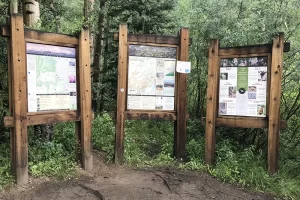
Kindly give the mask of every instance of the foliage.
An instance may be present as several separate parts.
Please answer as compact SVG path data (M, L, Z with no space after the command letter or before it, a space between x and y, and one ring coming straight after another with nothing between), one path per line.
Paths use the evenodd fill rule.
M54 140L50 142L48 141L45 142L41 140L35 135L34 135L32 130L30 128L29 141L29 171L32 175L37 176L53 176L61 178L67 177L72 175L75 171L75 144L74 123L60 123L55 126Z
M92 138L93 148L94 148L103 152L106 154L106 158L108 161L112 161L114 154L114 144L115 130L114 123L110 117L108 113L105 113L101 116L97 115L94 120L93 122L92 131L93 133Z
M0 164L1 162L0 169L0 190L4 188L6 186L11 185L13 181L13 177L10 172L10 162L9 149L10 151L9 144L9 136L10 135L6 134L2 136L2 140L0 140Z
M173 160L172 156L173 138L172 130L173 128L172 123L168 122L150 121L126 121L125 136L125 159L128 164L133 165L154 165L152 164L161 165L171 164Z

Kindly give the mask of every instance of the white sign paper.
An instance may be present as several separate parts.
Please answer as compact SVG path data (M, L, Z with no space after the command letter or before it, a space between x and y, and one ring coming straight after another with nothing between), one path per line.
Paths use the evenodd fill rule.
M190 73L191 69L191 62L179 61L177 61L176 71L180 73Z

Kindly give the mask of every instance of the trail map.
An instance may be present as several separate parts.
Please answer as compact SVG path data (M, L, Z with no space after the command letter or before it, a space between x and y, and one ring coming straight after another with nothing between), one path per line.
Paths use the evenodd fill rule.
M27 69L28 91L28 112L32 112L56 110L73 110L77 109L76 86L76 68L75 49L73 48L31 43L26 43L27 51Z

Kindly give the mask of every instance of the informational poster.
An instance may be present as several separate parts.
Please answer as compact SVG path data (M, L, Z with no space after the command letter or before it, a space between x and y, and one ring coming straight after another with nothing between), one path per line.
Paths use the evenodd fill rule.
M221 59L220 64L220 73L219 96L219 115L247 116L260 117L266 117L266 108L267 86L267 73L268 57L249 57L245 58L231 58Z
M136 109L141 110L174 110L175 79L176 53L176 48L172 47L163 47L140 45L129 45L129 55L128 78L128 86L127 109L132 110Z
M28 112L50 111L55 110L77 110L76 77L76 61L75 48L64 47L32 43L26 43L27 57L27 74L28 96Z
M182 73L190 73L191 69L191 62L181 61L177 61L176 70L177 72Z

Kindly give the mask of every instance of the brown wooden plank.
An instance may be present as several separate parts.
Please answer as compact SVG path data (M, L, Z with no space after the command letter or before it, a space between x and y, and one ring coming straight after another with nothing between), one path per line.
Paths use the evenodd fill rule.
M240 118L234 117L230 118L228 117L224 118L218 117L216 119L216 126L219 127L226 127L245 128L268 128L268 123L269 123L268 119L264 118ZM280 129L286 129L287 127L287 122L284 120L280 120ZM205 125L206 118L204 116L202 119L203 124Z
M273 41L272 54L271 77L270 92L269 118L268 139L268 172L271 174L275 173L278 169L279 147L279 141L280 119L280 110L281 88L281 83L283 67L283 58L284 38L284 34L280 32L280 35L275 37Z
M28 126L35 125L46 124L50 124L62 122L76 121L80 121L80 116L77 111L62 111L64 112L48 113L43 113L27 115L27 124ZM12 127L15 125L13 124L14 118L11 116L6 116L8 117L4 117L4 126L7 127Z
M127 87L126 83L127 79L127 69L128 53L127 38L128 40L127 33L128 35L127 25L123 24L119 26L119 43L118 66L118 79L117 102L116 130L115 141L115 163L121 163L123 162L124 154L124 138L125 116L124 116L126 101L126 95Z
M11 66L13 89L12 97L13 103L13 112L12 114L14 118L14 131L13 135L15 144L15 170L16 180L17 184L24 184L28 183L28 150L27 127L27 120L26 116L27 112L27 104L26 97L27 99L26 88L26 54L25 49L24 30L23 19L21 15L17 15L13 14L11 17L10 27L11 37Z
M125 111L125 119L132 120L166 120L175 121L176 119L176 113L174 112L142 112L134 111Z
M90 57L89 34L89 29L82 29L79 39L79 63L80 95L80 104L81 130L80 134L81 150L81 159L82 167L86 170L92 170L93 166L92 147L91 143L92 139L92 117L91 94L91 80Z
M219 56L225 56L238 55L257 54L271 53L272 51L272 44L265 44L263 45L244 46L240 47L232 47L220 48L219 51ZM284 52L289 52L290 50L290 43L284 43Z
M52 43L64 45L64 44L69 45L78 45L78 37L70 35L54 33L49 32L45 32L37 30L29 29L26 28L25 31L25 39L27 39L37 42L42 41L45 43ZM1 26L0 31L1 36L8 37L11 35L10 32L9 26Z
M174 124L175 125L174 130L174 155L177 159L181 161L186 159L186 153L185 149L186 137L186 123L187 119L186 117L187 111L186 113L187 99L187 74L181 73L176 73L177 85L175 99L176 97L176 107L177 115L176 120ZM186 28L182 28L180 31L179 59L177 60L184 61L188 61L189 57L189 30Z
M217 98L218 90L217 92L218 86L218 75L219 71L218 69L219 65L218 50L218 40L211 40L210 43L209 49L208 72L208 79L207 96L206 125L205 132L206 136L205 141L205 162L210 165L214 164L215 150L215 142L216 144L215 137L216 116L217 110L217 102L218 96Z
M159 44L164 44L179 45L180 43L180 38L176 36L169 36L159 35L141 34L128 34L128 42L148 43ZM114 40L119 40L119 33L115 33L114 36ZM192 38L189 38L189 44L190 46L192 42Z

